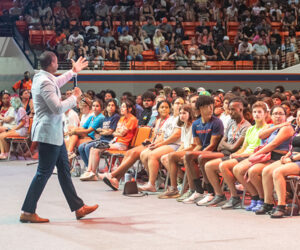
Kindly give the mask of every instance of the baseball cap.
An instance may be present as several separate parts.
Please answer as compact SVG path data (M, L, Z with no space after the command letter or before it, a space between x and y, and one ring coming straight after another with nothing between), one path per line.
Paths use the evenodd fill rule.
M207 91L202 91L197 93L200 95L212 96L211 95L208 91Z
M228 36L224 36L223 38L224 42L225 40L229 41L229 37Z

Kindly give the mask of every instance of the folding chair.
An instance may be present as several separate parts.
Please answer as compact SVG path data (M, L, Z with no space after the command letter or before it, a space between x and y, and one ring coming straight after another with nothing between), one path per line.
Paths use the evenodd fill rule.
M116 166L117 165L121 163L121 159L123 159L125 154L126 154L127 150L107 150L102 154L108 167L108 172L110 172L112 168L113 162ZM149 127L139 127L136 132L134 137L131 142L130 147L131 148L133 148L141 145L144 140L150 137L151 132L151 128ZM135 178L136 180L138 170L140 166L140 162L138 165L137 171L135 173Z
M44 31L42 30L29 30L29 42L31 46L43 46L43 37Z
M103 70L119 70L120 68L120 62L104 61L104 65Z
M292 205L297 204L299 207L299 200L298 195L299 189L298 191L298 186L300 183L300 176L298 175L289 175L291 176L287 176L287 180L289 181L291 188L293 192L293 196ZM293 215L294 207L293 205L292 207L290 216L292 216Z
M29 120L28 135L25 137L19 136L15 136L7 137L4 139L10 143L10 150L8 156L8 162L10 159L11 153L13 150L13 145L16 144L17 144L17 146L16 150L20 149L21 150L23 155L24 155L24 152L22 148L21 144L24 144L30 153L32 159L32 155L30 149L29 144L28 144L30 140L31 129L33 121L33 120L31 117ZM17 157L18 159L18 155L16 155Z
M155 60L155 51L151 50L146 50L148 51L144 51L143 50L142 55L144 59L144 61L151 60Z

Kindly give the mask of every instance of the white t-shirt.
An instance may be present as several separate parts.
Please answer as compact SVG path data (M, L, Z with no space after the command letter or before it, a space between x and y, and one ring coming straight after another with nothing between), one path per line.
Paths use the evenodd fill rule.
M69 37L68 41L74 43L75 44L79 42L79 40L83 40L84 42L84 39L82 35L80 34L77 35L79 36L74 36L72 33Z
M92 113L87 114L83 114L81 117L80 123L80 127L82 127L88 119L89 117L94 115L93 111Z
M78 127L80 123L79 117L77 113L73 110L71 108L67 114L65 113L63 114L64 130L65 133L68 132L70 127Z
M186 127L185 123L181 128L181 142L183 143L184 147L184 149L188 148L191 144L193 144L192 127L191 125L189 128L186 128Z
M15 112L13 107L10 107L7 111L4 116L4 118L9 117L15 118L9 123L5 123L4 121L3 126L4 127L9 128L11 129L16 126L15 117Z
M99 32L99 28L96 26L86 26L85 28L86 34L90 28L91 30L91 28L95 30L95 32L93 33L98 34Z
M223 112L220 117L220 119L222 122L224 127L224 131L226 131L226 129L228 126L229 121L231 120L231 116L229 114L227 115L226 116L225 112Z
M177 124L179 117L180 116L174 117L175 116L170 116L167 121L166 121L162 127L162 131L164 132L164 140L168 139L173 133L176 128L180 128ZM181 139L179 138L178 140L172 143L173 144L180 144Z
M129 42L133 41L133 37L130 35L124 36L122 35L119 37L119 41L125 43L131 43Z

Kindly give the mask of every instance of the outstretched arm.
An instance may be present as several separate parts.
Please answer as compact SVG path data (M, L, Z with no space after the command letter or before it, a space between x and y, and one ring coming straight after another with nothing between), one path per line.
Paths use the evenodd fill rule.
M58 76L56 80L57 82L58 87L60 88L64 85L75 75L88 66L88 61L87 63L86 58L80 57L76 62L72 59L71 58L72 64L72 70L70 70L59 76Z

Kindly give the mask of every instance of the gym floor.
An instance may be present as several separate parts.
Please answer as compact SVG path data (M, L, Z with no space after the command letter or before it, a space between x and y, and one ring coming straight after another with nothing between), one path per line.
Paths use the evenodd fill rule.
M19 222L20 210L28 188L36 170L37 165L26 166L26 161L18 161L0 162L0 192L1 200L0 227L0 249L73 249L180 249L282 249L299 249L300 216L280 219L272 219L267 215L259 216L241 209L223 211L219 208L210 208L178 203L174 199L160 200L154 195L137 198L126 197L122 195L122 190L115 192L110 190L102 181L92 182L81 182L79 178L73 177L74 184L79 195L87 205L99 203L99 209L78 222L75 218L75 214L71 213L59 185L57 176L53 175L47 185L38 204L37 213L42 217L51 219L49 224L23 224Z

